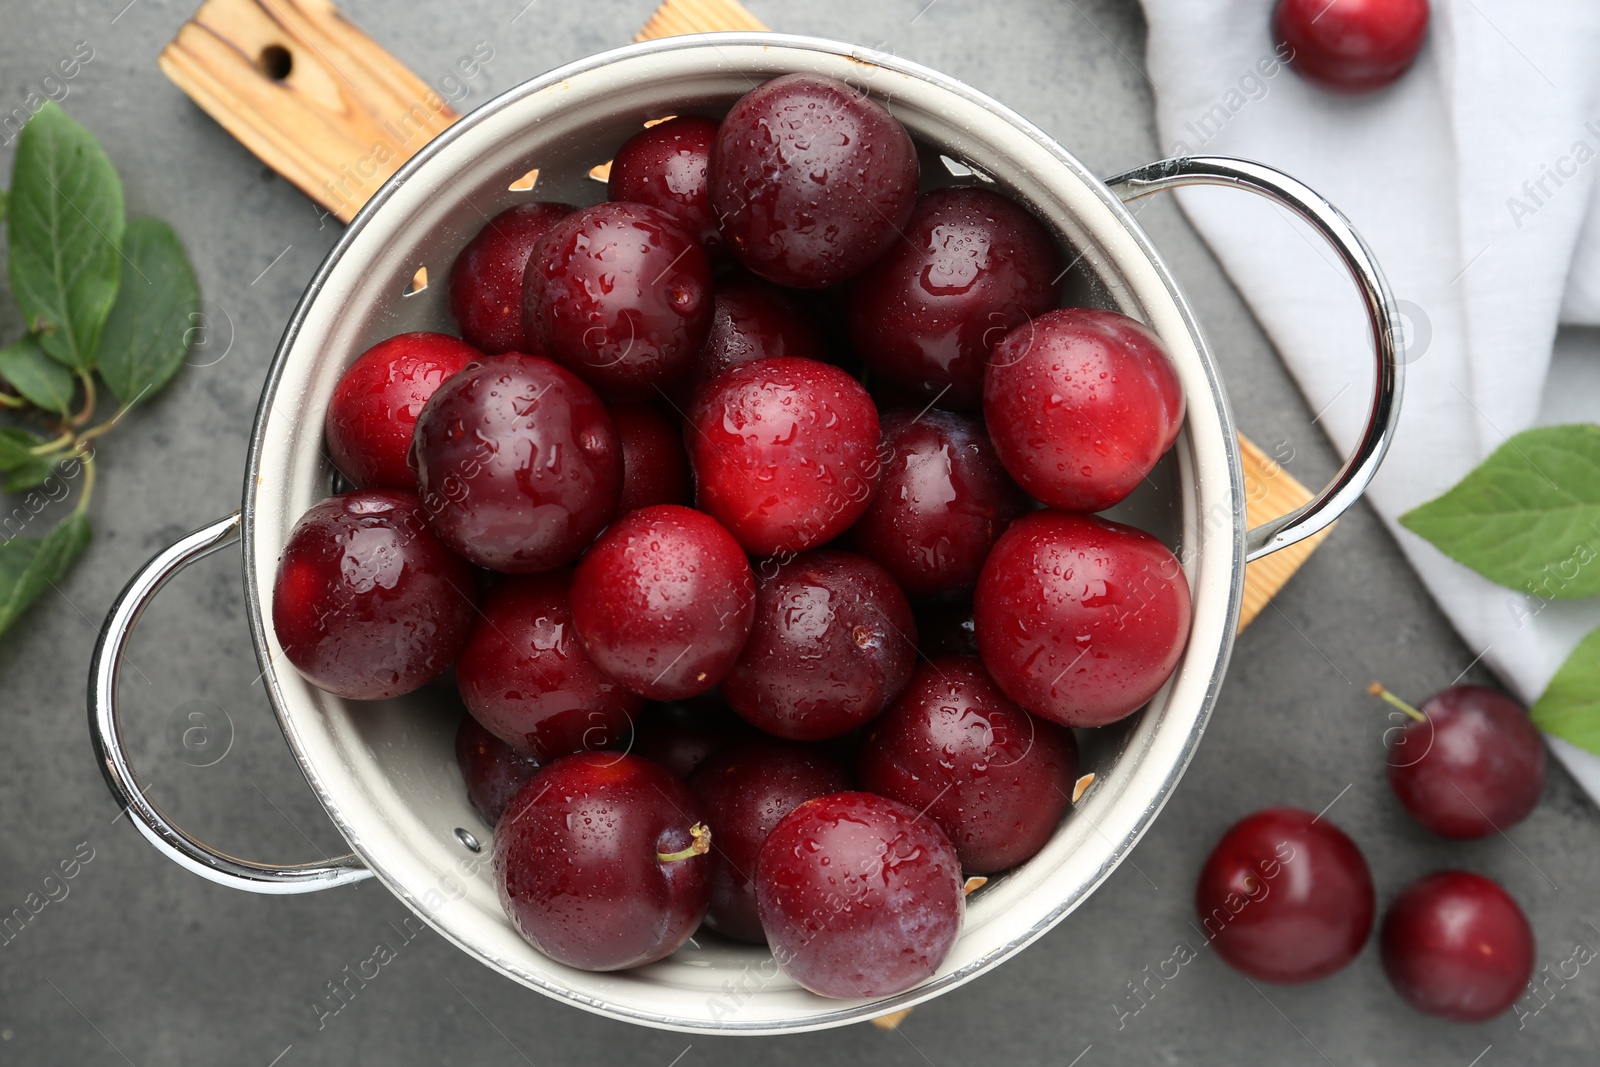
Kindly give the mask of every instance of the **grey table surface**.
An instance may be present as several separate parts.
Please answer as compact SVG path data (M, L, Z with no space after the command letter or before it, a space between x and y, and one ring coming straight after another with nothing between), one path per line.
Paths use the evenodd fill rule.
M67 86L66 107L98 134L125 179L129 212L170 218L196 264L216 332L199 362L105 442L93 516L98 532L88 555L0 646L0 913L39 893L62 859L92 857L0 951L0 1064L518 1064L897 1063L1204 1064L1594 1064L1600 1057L1600 970L1556 983L1540 1012L1467 1027L1414 1015L1390 992L1371 942L1349 969L1310 987L1254 986L1204 950L1135 1015L1127 984L1198 938L1191 926L1193 879L1210 845L1233 819L1266 805L1324 808L1366 851L1382 903L1422 872L1457 865L1495 876L1524 904L1538 936L1538 964L1555 970L1581 942L1600 947L1600 816L1567 775L1554 765L1542 806L1506 835L1460 845L1433 838L1405 818L1383 781L1385 710L1362 691L1371 677L1419 697L1459 677L1486 679L1370 511L1357 507L1238 645L1219 707L1193 766L1151 832L1107 883L1052 933L1001 968L917 1011L894 1033L867 1026L781 1038L694 1038L611 1022L553 1002L481 967L430 931L402 943L393 930L409 911L376 883L297 899L255 897L218 888L162 860L118 817L93 760L84 724L85 668L100 619L129 574L164 544L238 505L248 427L275 343L300 292L338 230L168 83L153 62L195 0L6 0L0 22L0 112L18 106L81 40L95 56ZM290 861L344 850L284 745L255 676L236 549L182 575L149 613L132 649L128 734L155 797L187 827L239 854ZM1157 156L1140 12L1132 0L890 0L878 2L751 0L750 8L776 28L872 44L952 74L1008 103L1062 141L1095 171L1107 175ZM651 0L472 0L447 5L349 0L345 11L435 85L481 41L495 52L460 105L464 110L545 69L628 40L651 11ZM1310 484L1327 477L1337 461L1251 315L1174 205L1161 203L1140 215L1191 297L1222 366L1240 426ZM234 735L225 760L191 767L173 740L173 723L194 700L223 709ZM399 947L395 958L338 1014L320 1018L314 1005L343 968L368 958L379 940ZM22 329L5 300L0 337Z

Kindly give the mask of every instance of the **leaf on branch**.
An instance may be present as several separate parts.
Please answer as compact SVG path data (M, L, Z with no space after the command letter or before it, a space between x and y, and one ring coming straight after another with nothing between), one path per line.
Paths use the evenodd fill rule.
M42 483L54 469L55 465L61 458L60 454L36 455L31 450L47 443L42 438L18 428L0 428L0 473L5 474L0 484L7 492L18 493Z
M45 352L68 368L92 370L102 328L115 298L122 266L118 248L124 228L122 188L118 174L94 137L53 102L45 104L29 121L19 136L9 196L9 270L13 296Z
M16 467L5 474L0 485L7 493L16 494L24 492L44 483L54 471L56 465L63 457L55 455L48 457L34 457L30 463Z
M39 457L31 454L31 450L46 443L44 439L27 431L17 428L0 428L0 471L15 470L32 462Z
M122 251L127 260L119 292L101 336L98 371L119 400L125 406L149 397L163 387L183 364L199 312L199 293L194 274L176 234L168 224L155 218L138 218L129 223L122 239Z
M0 633L4 633L46 589L59 582L88 543L92 533L88 518L75 511L42 538L14 537L0 542Z
M75 386L73 375L69 369L46 355L37 338L30 334L0 350L0 377L10 383L22 397L40 408L63 415L70 414Z

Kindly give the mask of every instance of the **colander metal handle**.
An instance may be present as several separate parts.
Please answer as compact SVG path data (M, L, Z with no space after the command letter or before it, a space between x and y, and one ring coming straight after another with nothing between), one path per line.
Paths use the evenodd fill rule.
M267 894L296 894L313 892L366 879L372 874L353 853L315 864L285 865L263 864L236 858L205 844L175 825L146 795L146 789L129 763L121 728L116 696L126 645L146 606L171 577L192 563L232 543L239 538L241 516L237 512L188 535L159 553L135 574L113 604L100 633L91 662L88 713L91 738L111 795L126 809L134 826L161 852L180 866L219 884L246 891Z
M1297 179L1264 164L1235 158L1198 156L1163 159L1108 179L1107 184L1125 202L1163 191L1193 185L1216 185L1245 189L1287 207L1317 231L1339 255L1359 290L1372 328L1376 361L1375 387L1362 439L1334 478L1313 499L1297 509L1248 531L1246 538L1247 563L1296 543L1326 528L1360 498L1380 466L1398 425L1403 378L1404 334L1400 315L1386 279L1366 243L1337 208Z

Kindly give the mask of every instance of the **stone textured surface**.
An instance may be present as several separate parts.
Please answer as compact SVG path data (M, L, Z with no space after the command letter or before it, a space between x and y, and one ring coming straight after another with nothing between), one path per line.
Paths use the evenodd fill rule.
M1104 887L1062 925L1012 962L910 1016L895 1034L868 1026L772 1040L692 1038L626 1026L560 1006L482 969L431 932L403 935L406 909L375 883L307 898L257 898L217 888L163 861L117 816L92 759L82 711L87 660L101 616L129 574L163 544L238 505L248 425L279 330L337 230L167 83L153 61L194 0L8 1L0 43L0 113L18 105L81 40L96 56L69 85L65 106L97 133L126 180L129 211L172 219L195 262L216 330L196 365L105 443L91 552L0 647L0 912L21 904L75 850L94 854L68 888L0 949L0 1064L323 1064L806 1063L1001 1064L1412 1064L1593 1063L1600 1043L1600 966L1559 984L1540 1014L1467 1028L1413 1015L1388 990L1371 943L1349 970L1310 988L1253 987L1204 951L1192 925L1192 880L1212 840L1238 816L1271 803L1323 808L1365 848L1383 901L1426 870L1457 864L1498 877L1527 908L1538 936L1538 962L1555 970L1579 942L1600 942L1600 817L1557 767L1541 807L1507 836L1456 846L1431 837L1405 819L1382 779L1386 710L1362 692L1371 677L1419 697L1476 668L1371 513L1358 508L1238 644L1220 707L1193 767L1150 834ZM291 860L343 849L288 754L254 677L235 549L189 571L156 603L131 651L129 737L156 798L197 834L246 855ZM750 1L772 26L874 44L962 78L1026 114L1104 175L1156 156L1138 7L1129 0ZM433 84L480 40L496 49L462 109L545 69L629 39L651 11L651 0L471 0L446 6L349 0L346 11ZM1226 373L1240 426L1310 485L1327 476L1336 460L1240 299L1172 204L1156 202L1140 215L1185 286ZM234 728L228 757L209 769L185 765L169 733L198 700L225 710ZM399 952L341 1013L319 1022L312 1005L342 968L368 958L381 940ZM1159 969L1181 943L1200 952L1137 1013L1127 985ZM6 300L0 337L21 330Z

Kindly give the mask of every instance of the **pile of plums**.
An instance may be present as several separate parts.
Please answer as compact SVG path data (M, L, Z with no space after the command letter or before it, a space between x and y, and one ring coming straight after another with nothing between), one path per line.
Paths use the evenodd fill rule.
M503 905L521 935L556 961L598 971L638 966L671 954L700 926L771 947L782 969L805 988L835 998L896 994L935 973L962 926L964 875L998 873L1037 854L1069 808L1079 768L1073 730L1113 723L1142 707L1175 670L1190 628L1190 595L1179 560L1150 533L1094 516L1133 492L1175 440L1185 413L1179 377L1152 331L1114 311L1055 307L1066 264L1059 241L1022 205L981 184L919 192L919 160L908 132L879 104L837 80L797 74L760 84L719 120L690 114L651 124L616 152L606 201L586 208L531 202L496 215L461 251L450 274L450 306L462 338L412 332L380 342L349 365L326 412L327 449L354 489L318 503L296 525L278 567L272 614L282 652L315 686L348 699L384 699L413 691L451 668L466 711L457 746L470 800L495 828L494 866Z
M1293 808L1274 808L1250 814L1228 830L1212 852L1197 882L1196 906L1208 940L1228 964L1266 982L1299 983L1326 977L1351 962L1367 941L1375 917L1375 893L1368 865L1354 841L1325 817ZM1388 745L1388 779L1401 805L1421 826L1450 839L1474 839L1505 831L1533 811L1543 791L1546 759L1543 743L1524 708L1503 694L1481 686L1453 686L1415 709L1375 683L1371 690L1407 715ZM1410 884L1390 903L1380 934L1382 966L1403 1001L1420 1011L1465 1023L1501 1015L1523 996L1533 972L1535 944L1531 927L1516 901L1493 880L1465 870L1436 871Z

